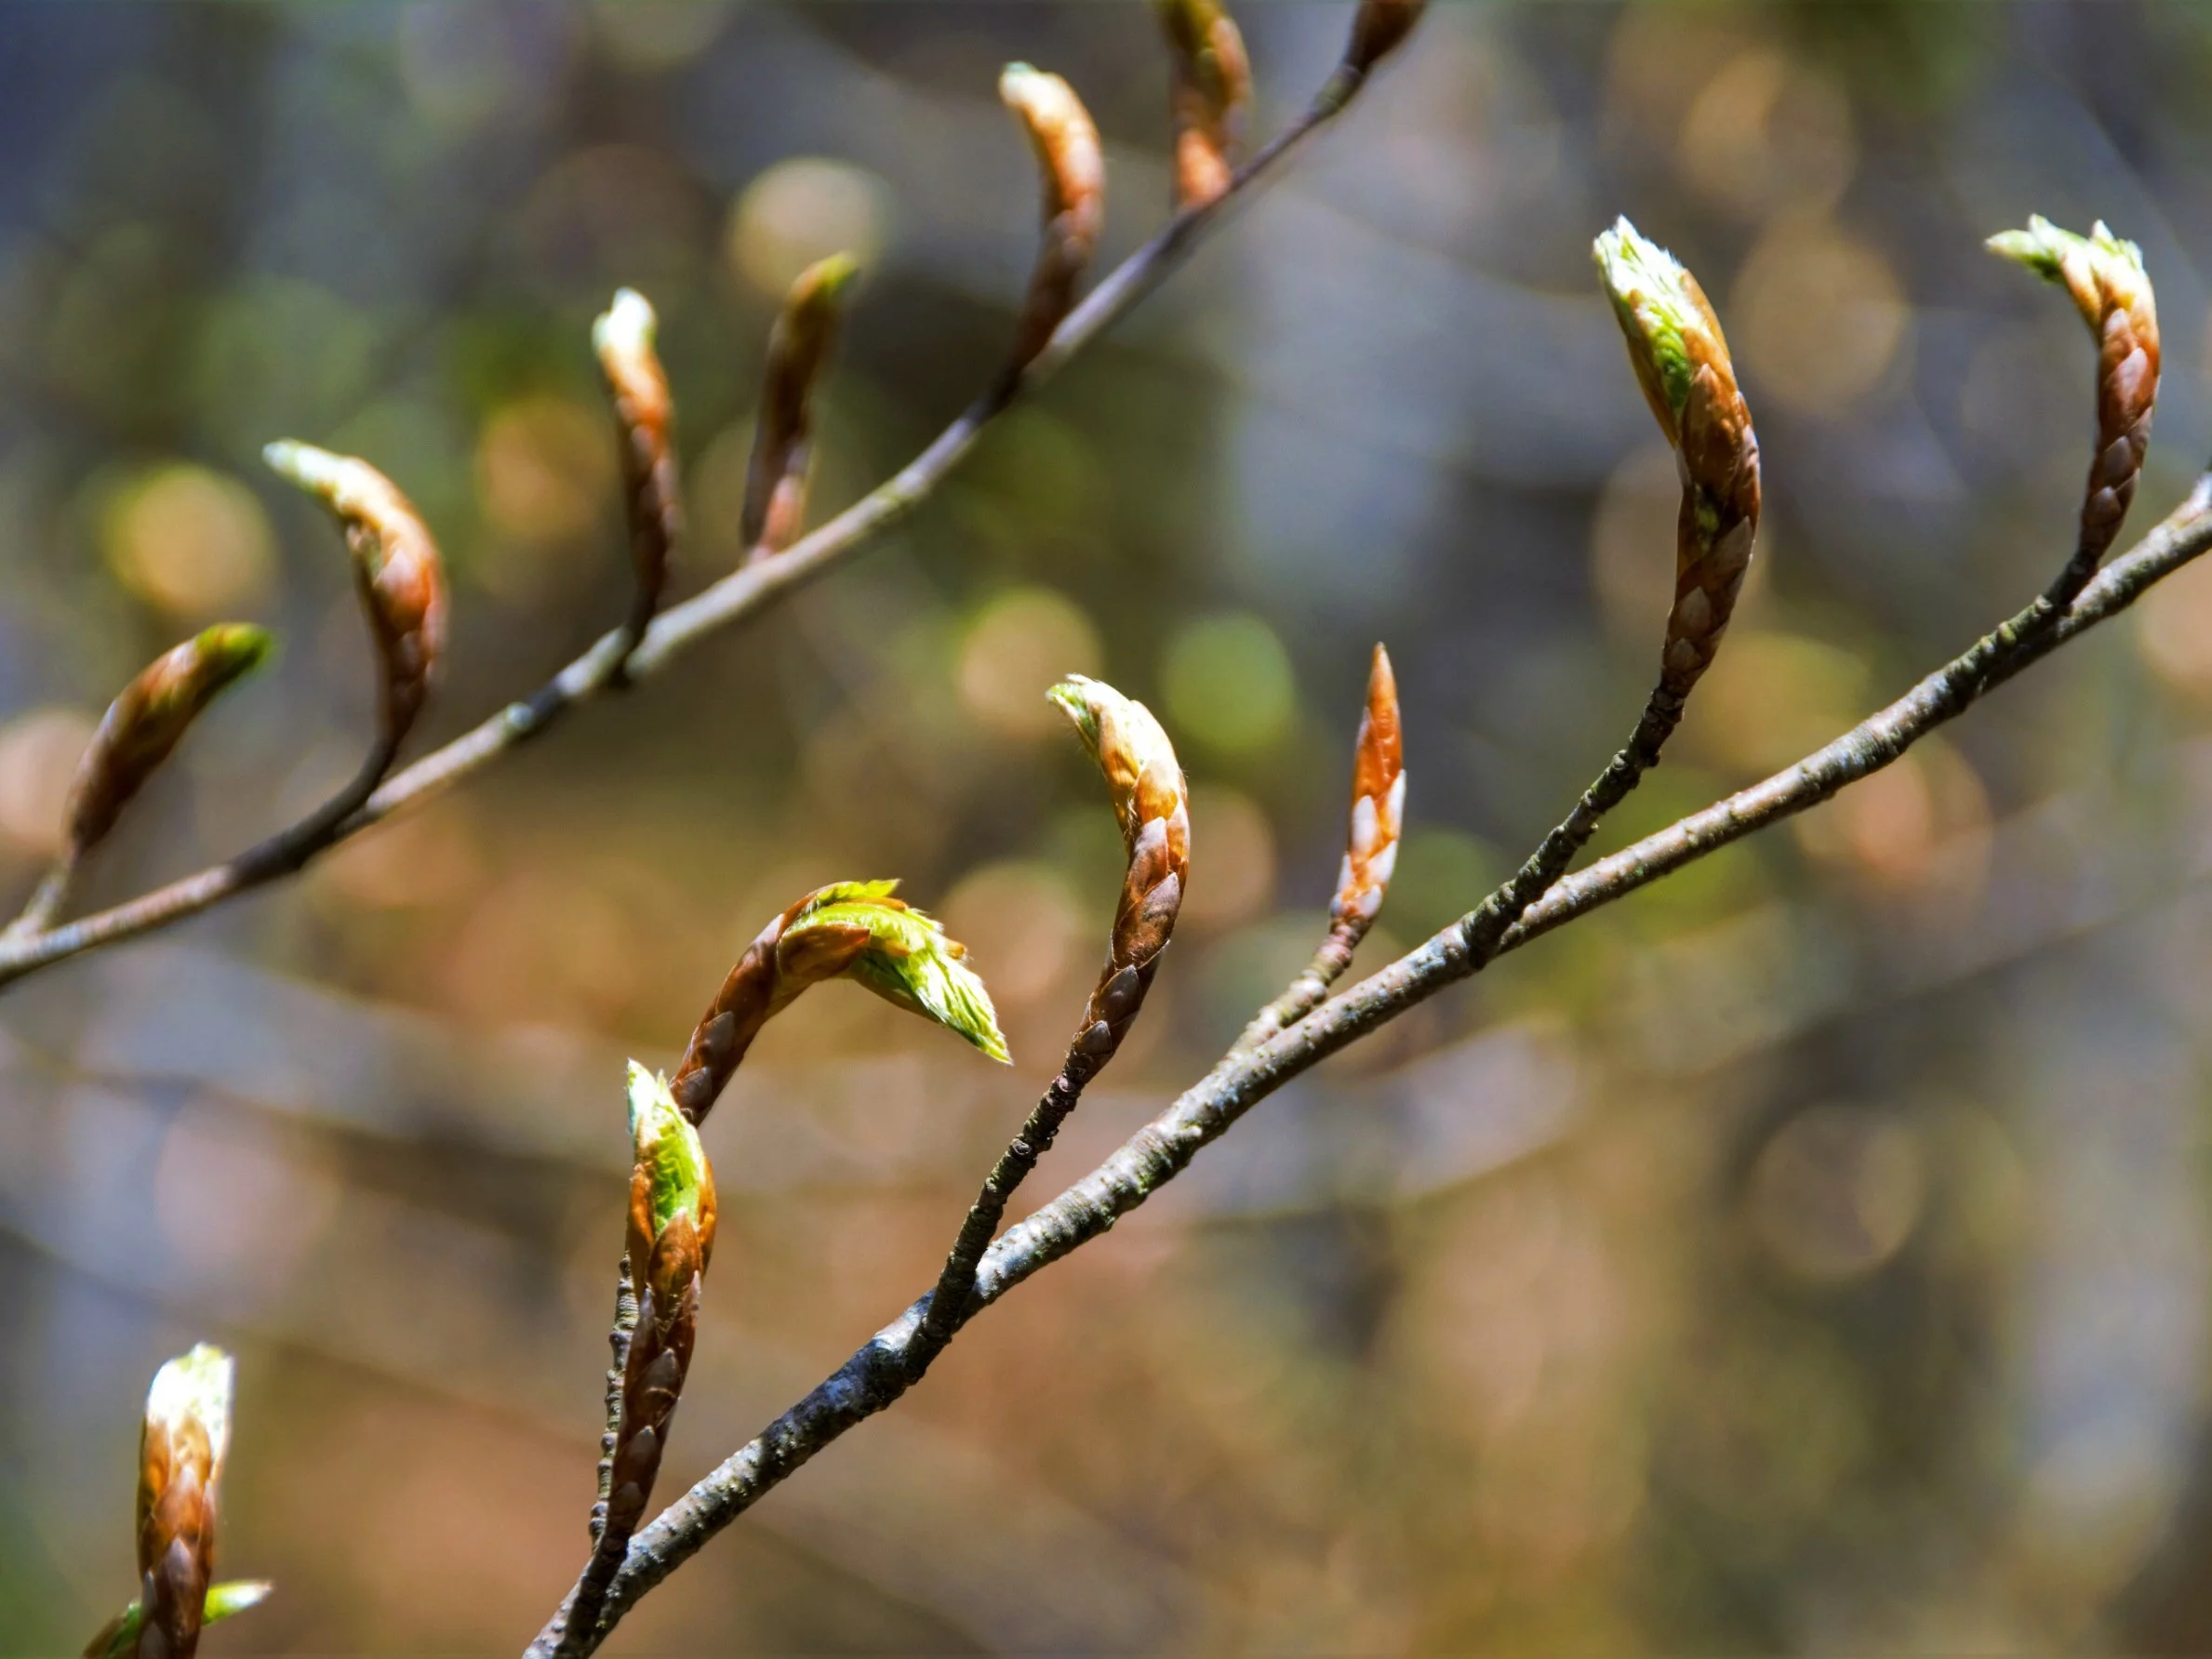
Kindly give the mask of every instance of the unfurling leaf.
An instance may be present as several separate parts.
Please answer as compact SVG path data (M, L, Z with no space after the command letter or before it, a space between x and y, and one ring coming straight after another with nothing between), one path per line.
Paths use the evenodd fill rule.
M110 707L77 769L67 807L68 856L79 857L109 833L122 810L174 750L194 720L222 690L266 660L273 644L270 633L255 626L233 623L215 625L164 654L134 679Z
M1676 456L1684 485L1677 537L1676 596L1667 623L1660 686L1678 699L1686 696L1715 655L1750 564L1760 507L1760 466L1757 442L1717 318L1693 275L1623 218L1595 240L1594 256L1642 390Z
M341 524L353 557L356 586L371 634L380 669L379 738L387 748L395 749L419 714L442 661L446 627L446 594L443 564L434 542L412 504L388 478L366 462L290 440L266 445L263 458L273 470L321 501Z
M633 577L633 602L625 628L633 644L641 636L660 604L675 546L684 531L680 480L673 439L673 408L666 377L654 347L657 321L652 306L637 292L624 287L617 293L607 311L594 321L591 337L614 408L619 436Z
M2162 352L2153 293L2137 245L2117 238L2100 220L2085 238L2032 215L2027 229L1992 235L1987 246L2067 289L2098 343L2097 447L2084 496L2076 556L2068 572L2077 591L2114 540L2136 490L2147 449L2159 382Z
M844 292L858 272L851 257L837 253L815 263L795 278L771 334L740 520L740 539L749 555L780 551L796 538L803 524L812 460L812 394L834 340Z
M1346 851L1331 911L1332 924L1364 933L1380 908L1393 870L1401 833L1406 785L1398 699L1391 661L1382 644L1375 647L1364 713L1357 737Z
M1240 124L1251 96L1251 73L1240 32L1219 0L1154 0L1172 55L1171 100L1175 123L1174 173L1177 206L1185 208L1207 205L1224 195L1232 183Z
M742 953L696 1028L670 1087L684 1114L697 1123L710 1108L765 1023L807 989L829 978L846 977L901 1007L945 1026L991 1058L1006 1063L1010 1058L984 983L965 962L966 947L945 936L939 922L895 897L896 881L836 883L806 895L768 923Z
M1043 183L1042 240L1017 338L1013 364L1024 367L1042 351L1072 308L1075 288L1095 253L1103 222L1104 166L1099 136L1087 111L1063 78L1015 62L1005 69L998 86L1003 100L1023 124L1036 155Z

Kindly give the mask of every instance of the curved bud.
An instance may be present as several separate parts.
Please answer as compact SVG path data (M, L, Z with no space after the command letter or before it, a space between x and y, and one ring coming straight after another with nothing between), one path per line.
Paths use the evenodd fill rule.
M435 544L415 508L389 479L366 462L290 440L266 445L263 458L273 471L320 500L341 524L353 557L356 586L370 630L380 669L379 738L385 747L395 749L419 714L443 658L446 603L443 564Z
M779 551L796 538L803 523L812 458L811 393L833 348L845 291L859 271L850 256L839 253L814 263L794 279L770 337L740 525L741 541L749 555Z
M259 626L219 623L168 651L135 677L110 707L78 766L67 805L68 857L79 857L108 834L125 806L172 752L194 720L230 684L265 661L273 649L273 637Z
M1623 218L1595 240L1594 256L1642 390L1676 456L1684 493L1678 523L1676 595L1667 624L1660 687L1676 699L1686 696L1715 655L1749 567L1760 507L1760 471L1757 442L1717 318L1693 275Z
M1073 305L1075 287L1094 256L1103 222L1104 165L1098 132L1083 104L1063 78L1015 62L1003 72L998 87L1003 102L1023 122L1038 161L1043 185L1042 241L1017 337L1014 365L1024 367L1042 351Z
M673 408L666 377L655 349L656 315L649 302L633 290L622 288L593 325L592 340L612 403L618 427L634 584L633 607L625 628L632 644L641 638L660 601L674 548L685 530L679 475L673 439Z
M716 1206L712 1173L694 1126L676 1107L666 1080L631 1061L626 1094L634 1159L626 1230L626 1261L637 1315L623 1360L620 1413L611 1452L606 1505L588 1579L602 1596L650 1498L695 1345L700 1297L714 1242Z
M2133 498L2147 450L2158 386L2161 354L2153 292L2136 244L2116 238L2100 220L2085 238L2032 215L2028 228L1990 237L1988 246L2067 289L2098 343L2097 449L2085 491L2076 552L2068 573L2078 591L2113 542Z
M160 1368L149 1391L142 1428L137 1516L137 1553L143 1619L138 1648L178 1659L191 1659L203 1623L215 1557L218 1485L228 1450L234 1365L222 1350L203 1343Z
M692 1122L704 1118L765 1023L811 986L831 978L846 977L896 1004L948 1028L991 1058L1006 1064L1010 1059L987 989L966 961L966 947L944 935L940 922L893 896L896 881L836 883L809 893L768 923L742 953L695 1029L670 1086L674 1099Z
M1174 171L1176 206L1180 208L1206 206L1227 192L1232 180L1239 129L1251 96L1251 73L1240 32L1219 0L1154 0L1173 57L1171 98L1175 125Z
M1190 828L1185 780L1169 740L1147 708L1106 684L1073 674L1046 694L1069 717L1108 782L1129 859L1114 919L1107 961L1085 1014L1076 1047L1100 1064L1111 1055L1139 1009L1178 917L1189 873Z
M1363 77L1384 57L1400 46L1419 20L1427 0L1362 0L1355 14L1343 61L1347 70Z
M1391 661L1379 643L1374 652L1366 706L1356 741L1346 851L1330 914L1333 926L1363 936L1379 910L1393 871L1401 832L1406 785L1398 699Z

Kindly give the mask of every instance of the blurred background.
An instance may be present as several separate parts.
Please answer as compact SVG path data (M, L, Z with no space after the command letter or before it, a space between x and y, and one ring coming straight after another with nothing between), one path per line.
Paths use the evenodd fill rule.
M242 1355L222 1566L280 1586L209 1653L517 1652L581 1564L626 1166L621 1060L668 1065L737 950L775 910L825 879L891 874L974 949L1015 1048L1010 1073L849 987L819 990L769 1029L710 1127L725 1228L666 1494L745 1439L927 1284L985 1165L1051 1071L1099 954L1120 856L1098 780L1041 696L1067 670L1103 674L1160 711L1193 777L1195 882L1149 1013L1023 1200L1056 1192L1190 1082L1318 939L1369 645L1388 641L1405 696L1412 827L1369 966L1465 909L1562 811L1641 706L1671 579L1673 482L1588 266L1589 239L1622 210L1697 270L1724 313L1764 445L1769 501L1752 594L1665 766L1607 829L1609 847L1794 759L2018 606L2067 552L2088 432L2091 351L2068 303L1979 248L2032 211L2139 240L2160 292L2168 370L2138 528L2170 509L2207 450L2212 19L2190 5L1442 5L1351 114L894 534L793 601L283 887L0 996L0 1651L71 1652L127 1594L137 1414L153 1367L200 1336ZM1843 799L1514 956L1271 1099L1159 1201L981 1320L899 1410L846 1439L720 1539L624 1626L618 1651L2201 1651L2212 1642L2212 1234L2205 1030L2212 1012L2212 568L2192 571ZM987 380L1034 245L1034 178L993 81L1012 57L1068 74L1108 138L1110 258L1160 222L1167 192L1165 56L1140 5L521 5L11 7L0 31L0 896L12 908L56 843L68 774L108 697L152 655L218 617L270 623L285 654L206 718L99 858L82 899L103 903L247 844L345 777L366 740L371 677L339 538L256 460L282 434L365 455L420 503L454 571L454 651L428 737L449 737L536 684L620 615L626 589L613 443L586 337L618 284L658 305L693 508L683 590L728 569L766 328L792 274L842 246L867 273L823 396L817 518L888 474ZM1323 79L1350 7L1246 5L1264 135Z

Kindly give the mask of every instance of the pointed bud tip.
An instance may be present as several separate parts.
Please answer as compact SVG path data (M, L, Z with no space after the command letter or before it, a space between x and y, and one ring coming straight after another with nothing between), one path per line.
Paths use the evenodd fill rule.
M633 356L651 349L657 327L657 315L650 302L633 289L623 287L616 292L607 310L594 320L592 331L593 349L600 352L614 352Z
M156 1374L148 1393L145 1413L148 1424L167 1430L189 1422L196 1422L207 1436L219 1467L227 1442L234 1378L234 1361L224 1350L205 1342L165 1363Z
M276 640L271 631L255 624L225 623L209 626L195 636L193 644L206 659L226 679L235 678L262 665L273 655Z
M840 251L820 259L803 271L793 284L792 293L794 301L811 298L830 299L838 298L859 274L859 267L857 259L850 253Z

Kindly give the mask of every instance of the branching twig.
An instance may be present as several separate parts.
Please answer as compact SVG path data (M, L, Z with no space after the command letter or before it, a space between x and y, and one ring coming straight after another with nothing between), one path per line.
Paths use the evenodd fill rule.
M609 689L619 666L629 681L656 674L698 642L769 606L788 592L825 573L923 502L966 457L994 419L1021 396L1039 387L1168 276L1236 200L1346 107L1366 79L1366 69L1341 68L1307 110L1239 170L1224 196L1180 212L1074 306L1019 375L999 378L905 468L844 511L773 557L747 564L690 600L660 614L632 653L622 629L608 632L530 697L514 703L383 782L340 820L312 837L287 833L256 850L68 924L0 940L0 986L71 957L175 923L298 869L322 851L428 798L546 731L571 710Z
M2212 547L2212 472L2173 514L2090 581L2071 609L2054 620L2041 598L1897 700L1798 763L1561 881L1480 950L1478 924L1499 896L1381 971L1250 1052L1225 1062L1087 1175L1000 1237L981 1256L971 1298L954 1322L964 1324L1022 1281L1101 1234L1174 1177L1253 1106L1313 1066L1525 943L1749 835L1824 802L1848 784L1875 772L2042 657L2125 609L2150 587ZM929 1309L926 1295L852 1355L840 1368L639 1533L607 1595L597 1635L603 1639L630 1606L818 1451L900 1397L911 1384L907 1359Z

